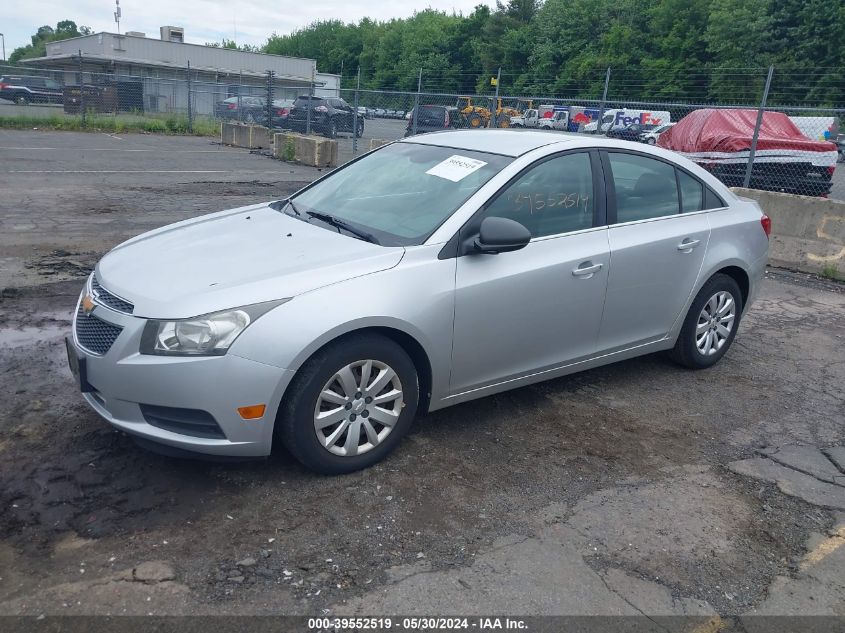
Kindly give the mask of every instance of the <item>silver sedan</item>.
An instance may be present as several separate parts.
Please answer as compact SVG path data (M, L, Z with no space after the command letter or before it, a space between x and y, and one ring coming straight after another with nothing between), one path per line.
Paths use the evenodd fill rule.
M68 347L69 361L85 400L109 423L160 450L243 457L267 455L278 441L307 466L322 473L350 472L378 462L397 446L417 414L643 354L666 351L685 368L710 368L728 351L763 276L771 224L755 202L738 197L696 164L663 149L621 141L531 131L482 130L435 133L400 140L354 160L286 199L212 214L158 229L120 244L100 261L81 294Z

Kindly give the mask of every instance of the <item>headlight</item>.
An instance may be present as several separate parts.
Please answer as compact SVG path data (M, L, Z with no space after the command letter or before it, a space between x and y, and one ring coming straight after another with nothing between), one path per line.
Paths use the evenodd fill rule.
M261 303L182 320L149 320L145 326L141 339L140 353L152 355L198 356L211 356L224 355L235 340L251 323L271 309L290 300L284 299L276 301Z

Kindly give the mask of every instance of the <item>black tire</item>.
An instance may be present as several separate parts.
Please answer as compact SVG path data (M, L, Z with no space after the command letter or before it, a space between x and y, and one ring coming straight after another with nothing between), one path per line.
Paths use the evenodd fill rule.
M649 137L646 142L650 145L654 145L656 144L656 140L652 137Z
M467 126L473 129L477 129L483 127L483 119L478 113L474 112L469 114L467 118Z
M357 138L361 138L363 136L364 132L364 124L363 120L359 120L356 130L355 135Z
M739 327L744 306L741 291L736 281L731 277L724 274L716 274L706 282L694 299L686 316L675 345L669 354L674 361L685 367L692 369L703 369L713 366L723 357L730 347L735 337ZM721 348L711 355L705 355L696 347L696 328L698 324L698 319L706 303L716 294L723 291L730 293L735 303L735 314L733 327Z
M20 106L24 106L29 105L30 100L29 99L26 95L17 95L15 98L15 103Z
M395 342L381 335L368 333L349 335L321 349L302 366L288 388L276 421L276 436L294 457L307 467L321 474L343 474L366 468L380 461L396 447L410 427L417 410L419 390L416 368L407 353ZM351 363L369 359L383 362L395 371L401 382L404 406L392 431L378 444L363 454L352 456L342 456L332 453L321 444L314 427L314 411L323 387L337 371Z

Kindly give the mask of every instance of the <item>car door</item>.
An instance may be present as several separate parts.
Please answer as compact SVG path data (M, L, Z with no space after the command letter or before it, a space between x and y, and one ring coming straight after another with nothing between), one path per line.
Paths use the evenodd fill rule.
M698 279L710 237L710 226L707 214L700 211L703 207L701 183L669 162L635 152L607 151L601 153L608 189L608 234L611 256L606 302L599 339L599 350L606 353L655 341L666 336L683 308ZM699 194L687 185L697 183Z
M486 216L506 217L522 223L533 233L530 243L521 250L496 255L468 254L457 258L451 389L452 395L560 366L595 353L605 293L609 256L603 188L597 152L575 151L552 156L528 168L503 188L462 231L462 239L471 239Z

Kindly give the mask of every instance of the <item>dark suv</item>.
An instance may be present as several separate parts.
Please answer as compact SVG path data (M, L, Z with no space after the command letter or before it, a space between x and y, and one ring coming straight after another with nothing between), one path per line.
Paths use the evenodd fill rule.
M352 107L341 98L327 97L311 97L304 95L297 98L289 111L287 124L290 129L299 132L306 132L308 113L310 106L311 130L331 138L335 138L339 132L351 133L355 124L355 114ZM358 115L355 136L362 137L364 129L364 118Z
M419 117L416 112L412 111L411 116L408 120L405 136L410 136L414 134L414 120L417 116L416 133L418 134L456 128L460 120L459 112L457 108L453 106L429 105L421 105L419 108Z
M19 76L7 75L0 77L0 99L5 99L13 101L19 105L27 105L31 103L63 103L63 89L61 84L54 80L49 78L33 76Z

